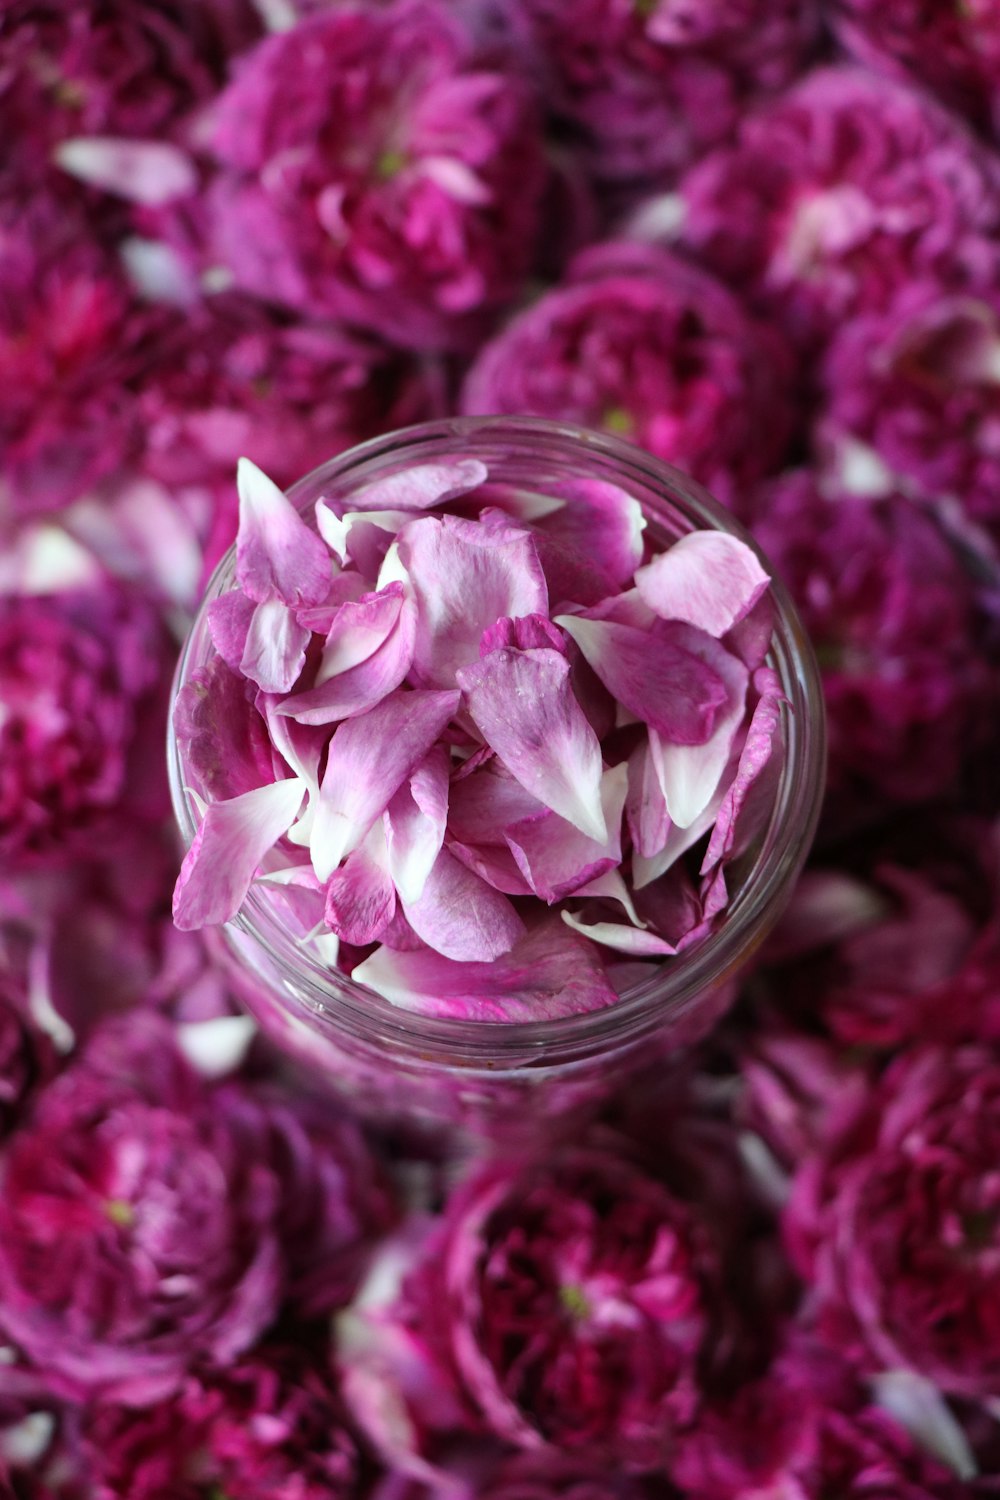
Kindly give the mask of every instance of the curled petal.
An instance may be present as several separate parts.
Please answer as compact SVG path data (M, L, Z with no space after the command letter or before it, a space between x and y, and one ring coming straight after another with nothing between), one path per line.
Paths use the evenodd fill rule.
M746 617L771 583L755 552L745 543L728 533L700 530L689 533L635 573L635 584L641 598L661 619L686 621L718 639Z
M777 676L771 669L761 668L754 676L754 686L760 693L740 756L735 776L721 804L702 867L702 873L707 873L722 861L732 859L737 846L744 847L760 829L773 804L774 782L783 762L784 740L782 732L781 709L787 700Z
M383 643L365 660L329 678L319 686L286 698L276 711L305 725L323 725L358 716L367 712L400 686L406 677L412 663L416 623L415 612L411 603L406 600L402 605L395 625Z
M604 480L575 479L571 482L553 485L554 492L570 502L539 521L538 525L545 534L582 557L598 561L601 569L615 589L629 582L643 558L643 534L646 524L639 501L615 484Z
M400 787L386 807L385 822L389 872L401 900L411 904L418 900L443 844L448 815L449 793L449 764L446 749L436 745L416 768L406 784Z
M366 713L343 722L332 736L313 826L311 844L312 862L320 880L327 881L345 856L358 846L398 789L430 749L454 713L461 698L458 692L398 691L391 694Z
M561 917L568 927L594 942L621 952L637 957L676 954L676 948L656 933L626 924L607 922L587 923L568 911L562 911Z
M399 539L400 556L408 574L417 608L418 623L414 662L415 678L434 686L453 686L458 668L477 660L483 632L501 618L546 613L548 600L544 580L531 534L508 523L501 530L451 516L422 518L407 525Z
M654 762L649 749L648 738L644 737L628 759L628 788L626 802L626 813L634 849L640 856L648 858L663 849L671 828L671 822Z
M288 693L297 681L305 662L306 649L312 633L298 623L292 610L278 598L258 603L251 617L240 665L241 673L267 693Z
M327 634L315 681L317 687L331 677L346 671L369 659L386 640L398 622L404 599L404 588L397 582L378 592L365 595L357 601L344 602L336 612Z
M621 822L627 782L627 766L623 763L606 771L602 777L601 800L609 836L602 842L591 839L572 824L549 810L504 829L507 842L518 866L534 893L549 904L562 899L616 867L621 861Z
M208 609L209 630L216 650L233 672L241 673L241 664L256 606L239 588L227 591L211 602Z
M748 674L745 666L710 637L698 631L705 646L705 654L713 670L724 684L725 700L708 741L702 744L680 744L662 737L651 727L649 737L650 747L669 815L674 824L686 829L707 808L715 795L727 766L735 737L744 720Z
M325 542L307 526L280 488L247 458L240 458L237 477L240 504L237 543L237 578L245 593L259 603L276 597L289 606L318 605L324 601L330 585L332 561Z
M396 893L388 869L384 836L380 824L376 823L363 843L348 856L341 868L335 871L327 886L324 917L327 924L342 940L358 946L364 946L379 939L393 917L396 906Z
M603 843L609 835L601 805L602 762L599 741L574 696L569 683L570 665L566 658L550 648L519 651L500 649L458 673L458 680L467 697L468 710L486 741L491 745L512 775L534 796L589 837Z
M404 903L404 913L414 932L437 953L460 962L489 962L507 952L524 932L524 924L507 898L482 880L443 848L437 858L417 901Z
M409 512L427 510L446 503L475 489L488 478L488 470L485 464L475 459L460 459L444 462L416 464L363 486L352 496L352 509L397 509Z
M499 649L506 648L521 650L550 647L567 655L567 642L564 633L544 615L534 614L514 619L507 617L499 619L483 633L479 646L479 653L482 658Z
M255 788L229 800L210 803L185 858L174 890L173 911L175 925L183 931L232 920L242 904L257 869L264 857L295 819L306 787L297 777Z

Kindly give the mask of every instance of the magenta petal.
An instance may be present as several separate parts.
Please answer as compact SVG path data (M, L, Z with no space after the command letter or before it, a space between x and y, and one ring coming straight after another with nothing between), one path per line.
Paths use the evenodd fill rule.
M455 858L495 889L508 895L529 896L533 894L531 888L519 869L508 845L488 843L468 845L449 838L448 848Z
M352 510L395 509L406 511L423 511L448 502L476 488L488 478L487 466L477 459L458 459L453 461L411 465L392 475L380 478L360 488L352 497Z
M241 458L238 467L238 485L240 504L237 544L237 577L244 592L258 603L276 597L289 606L321 604L325 599L331 579L333 565L326 543L305 524L282 490L248 459Z
M403 903L412 903L418 900L443 844L449 805L449 759L445 747L438 745L433 748L389 802L385 815L389 872Z
M196 672L179 692L173 710L174 731L194 790L206 799L225 800L273 780L272 753L265 722L248 696L253 690L218 657Z
M479 656L484 657L497 649L506 648L521 650L550 647L567 655L567 641L564 633L544 615L535 614L514 619L505 616L485 630L479 644Z
M576 479L554 486L554 493L567 499L569 503L536 523L544 533L582 557L597 561L601 570L617 589L630 582L643 557L643 533L646 525L641 506L637 500L615 484L599 479Z
M665 841L661 848L647 857L634 850L632 858L632 886L635 893L658 881L691 848L714 826L722 800L721 793L717 792L702 811L686 826L671 823Z
M609 836L603 841L595 841L558 815L549 811L513 825L505 830L506 838L518 866L534 893L549 904L564 898L618 865L621 860L621 823L627 783L627 767L624 763L606 771L602 779L601 798Z
M364 946L379 939L393 917L396 906L396 893L388 871L384 837L377 822L363 844L349 855L340 869L335 871L326 887L325 922L344 941L359 946Z
M575 640L589 665L615 699L629 712L674 744L695 745L704 743L711 735L719 708L726 700L725 684L703 648L704 634L678 622L659 622L653 631L645 631L612 621L565 615L556 620Z
M538 649L521 652L502 649L458 673L459 683L466 695L468 710L480 731L514 777L540 801L592 838L602 842L609 836L601 806L602 759L599 741L570 690L570 662L553 649Z
M635 584L642 599L661 619L686 621L718 639L744 619L769 587L770 580L756 554L745 542L723 532L701 530L690 532L635 573Z
M753 713L734 779L723 799L702 866L702 873L707 873L722 861L730 859L752 839L766 820L773 802L774 784L784 759L784 738L782 733L781 710L787 700L777 676L770 668L760 668L754 678L754 687L761 694Z
M403 902L405 916L416 934L436 952L458 962L491 961L506 953L524 933L524 924L507 898L482 880L446 850L441 850L417 902Z
M181 867L174 893L173 910L175 925L184 931L229 921L241 907L256 871L265 855L294 821L303 797L305 786L297 777L255 788L229 800L210 803Z
M404 590L401 583L395 582L380 592L365 594L360 600L343 603L336 612L327 634L315 681L317 687L333 676L344 672L368 660L386 641L398 622L404 599Z
M276 712L308 725L328 724L364 714L400 686L406 677L412 662L416 623L415 612L411 603L407 600L402 606L396 624L384 642L368 659L330 678L319 686L285 699Z
M612 1004L617 1000L593 945L574 935L554 914L530 930L509 952L490 963L455 963L428 949L411 952L394 952L383 946L354 970L352 976L396 1005L422 1014L488 1021L536 1021L594 1011Z
M269 693L288 693L297 681L305 662L306 648L311 637L310 631L298 623L292 610L279 599L269 599L257 605L251 618L240 666L243 675Z
M540 815L545 811L545 805L527 791L494 757L469 776L463 776L464 767L453 775L450 796L448 830L451 837L468 844L504 843L504 828L523 819Z
M208 608L208 624L213 643L218 653L234 672L241 672L241 664L256 606L240 589L232 589L212 601Z
M749 613L725 637L724 644L740 658L752 673L763 664L770 649L776 624L777 612L771 592L764 593Z
M663 848L672 824L646 736L631 754L628 764L628 789L626 801L626 813L634 848L641 856L650 857Z
M343 721L332 736L312 832L311 849L314 867L320 880L327 880L345 856L358 846L397 790L431 748L459 706L459 692L397 691L389 695L365 714Z
M701 636L706 661L725 686L726 701L720 712L710 737L704 744L694 745L667 741L651 728L649 737L651 751L671 821L683 829L689 827L711 802L728 763L734 739L744 720L748 673L743 663L726 651L711 637L701 632L691 632Z
M437 686L453 686L458 668L477 660L482 633L500 618L547 613L547 591L531 534L508 523L502 530L452 516L420 518L403 529L398 542L401 560L410 580L419 618L413 670L418 681Z

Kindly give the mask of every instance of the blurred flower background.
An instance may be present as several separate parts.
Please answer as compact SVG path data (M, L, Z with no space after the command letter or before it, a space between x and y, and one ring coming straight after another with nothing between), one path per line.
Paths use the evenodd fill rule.
M53 1500L321 1500L325 1497L622 1500L989 1496L1000 1490L1000 13L989 0L0 0L0 1460L4 1493ZM176 865L162 746L172 662L206 578L236 533L235 461L246 454L283 485L358 440L446 413L524 412L582 423L628 438L702 481L755 532L797 599L822 667L832 741L827 806L808 872L728 1019L650 1095L622 1100L569 1149L474 1160L363 1128L309 1091L258 1039L198 934L175 932L168 915Z

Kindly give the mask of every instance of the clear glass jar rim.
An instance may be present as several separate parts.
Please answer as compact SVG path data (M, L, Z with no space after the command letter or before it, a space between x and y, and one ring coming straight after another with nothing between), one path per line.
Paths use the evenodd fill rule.
M768 662L777 670L790 703L784 711L785 758L772 813L752 870L722 915L720 928L687 952L665 960L647 980L602 1010L537 1021L486 1021L430 1016L404 1009L308 955L252 889L232 925L259 944L267 958L292 974L295 988L315 1019L349 1024L352 1034L392 1044L429 1061L440 1050L442 1061L490 1067L493 1058L503 1067L513 1055L544 1052L546 1061L586 1055L596 1046L623 1044L662 1025L740 969L769 930L768 917L788 893L812 842L821 807L826 761L825 720L821 680L814 653L788 592L754 539L736 519L688 476L626 441L570 424L529 417L454 417L405 428L358 445L303 476L287 491L293 502L313 501L321 489L387 463L428 461L428 448L474 456L488 443L511 444L551 455L554 445L579 463L581 454L616 473L607 475L628 491L630 481L656 492L695 529L723 530L748 543L768 566L777 618ZM214 570L178 662L173 697L186 679L198 630L209 602L231 585L236 555L232 546ZM174 811L187 846L198 826L185 786L178 744L171 728L168 732L168 756Z

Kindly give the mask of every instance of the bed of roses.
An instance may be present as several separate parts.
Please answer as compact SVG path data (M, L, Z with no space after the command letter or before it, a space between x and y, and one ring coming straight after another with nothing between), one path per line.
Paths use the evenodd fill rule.
M905 0L170 0L0 0L0 1224L0 1493L51 1500L340 1500L599 1500L803 1500L835 1494L920 1500L1000 1493L1000 21L986 0L950 7ZM540 1151L463 1153L363 1127L272 1052L240 1009L201 932L174 927L170 899L179 868L162 749L177 646L213 566L237 534L237 460L247 458L281 487L356 441L445 414L533 413L626 436L704 483L752 529L794 595L823 669L831 748L825 816L807 871L725 1022L649 1094L622 1097L571 1142Z

